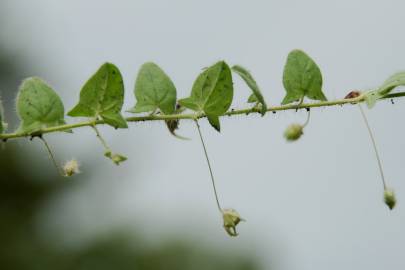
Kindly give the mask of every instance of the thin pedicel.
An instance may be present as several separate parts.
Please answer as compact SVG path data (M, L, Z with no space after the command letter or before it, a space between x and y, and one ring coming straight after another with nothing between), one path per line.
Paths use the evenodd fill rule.
M213 173L212 169L205 144L201 131L197 118L195 121L199 135L207 162L210 174L211 180L216 201L216 202L218 209L222 215L223 221L223 226L225 230L228 234L229 235L233 237L238 236L238 234L236 230L236 226L242 221L246 220L242 219L237 211L233 209L222 209L221 205L220 204L218 195L216 187Z
M393 190L387 186L384 173L381 159L379 155L375 139L372 131L365 113L361 105L359 103L358 106L365 124L367 128L369 136L371 140L375 155L378 165L383 186L384 192L384 201L385 203L390 209L391 210L395 207L396 203L396 199L395 194Z

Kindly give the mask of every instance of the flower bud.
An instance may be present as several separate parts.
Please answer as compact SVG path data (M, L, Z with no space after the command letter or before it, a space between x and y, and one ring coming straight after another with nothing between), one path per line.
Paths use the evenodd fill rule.
M127 159L128 158L124 156L119 154L114 154L110 151L107 151L103 154L110 159L117 165L118 165L122 162L126 161Z
M74 175L80 173L78 161L74 159L71 160L66 162L63 166L63 170L64 176L69 177Z
M395 206L397 201L396 200L395 194L393 190L389 189L386 189L384 192L384 200L385 204L390 208L391 211Z
M237 211L233 209L223 209L222 212L223 216L223 220L224 224L223 225L227 233L231 236L237 236L238 234L236 231L236 227L239 223L240 221L244 221L246 220L242 219Z
M127 160L127 157L123 156L119 154L114 154L111 159L112 159L113 162L117 165L118 165L122 162Z
M287 141L294 141L299 139L303 133L303 126L299 124L292 124L288 126L284 133L284 136Z

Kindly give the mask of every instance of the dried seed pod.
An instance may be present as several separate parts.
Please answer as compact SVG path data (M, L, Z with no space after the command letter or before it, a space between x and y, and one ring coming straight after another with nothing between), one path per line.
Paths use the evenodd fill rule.
M185 140L189 140L189 138L184 137L177 134L176 133L175 131L179 128L179 123L181 122L177 119L172 119L170 120L165 120L165 122L170 133L175 137L179 139Z
M179 120L177 119L173 119L169 120L165 120L166 125L170 132L173 136L177 136L175 132L179 127Z
M350 92L343 98L346 99L352 99L360 96L362 94L360 93L362 92L358 91L355 90Z

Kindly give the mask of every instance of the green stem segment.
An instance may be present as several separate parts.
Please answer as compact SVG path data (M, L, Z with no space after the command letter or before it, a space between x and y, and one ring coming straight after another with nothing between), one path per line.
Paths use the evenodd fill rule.
M375 139L373 135L373 133L370 126L365 113L363 109L359 103L359 108L363 119L367 128L374 150L375 154L379 168L383 185L384 190L387 190L387 187L384 174L383 169L382 163L378 152Z
M108 152L111 153L111 149L108 145L104 139L101 135L99 131L96 126L96 124L94 124L91 126L96 133L97 136L100 141L105 149L105 152L108 153Z
M355 98L338 100L332 101L325 101L307 104L303 103L298 105L294 104L291 104L279 106L268 107L268 112L272 112L281 111L303 109L320 107L337 106L347 104L358 104L364 102L364 95L361 95ZM192 120L207 117L203 112L198 114L183 114L161 115L155 115L141 116L127 117L125 121L129 122L159 121L188 119ZM91 120L72 124L68 124L45 128L35 132L35 135L40 135L44 134L70 130L82 127L100 125L106 123L102 120ZM230 116L254 113L262 113L258 107L245 109L228 111L223 116ZM5 140L18 138L29 137L33 135L29 133L5 133L0 135L0 140ZM401 93L389 94L381 99L392 98L396 98L405 96L405 92Z
M310 118L310 109L308 109L307 114L307 118L304 124L303 123L303 128L307 126L309 122Z
M202 134L200 128L198 121L198 120L195 119L195 121L199 135L203 148L204 152L207 162L210 174L212 184L214 192L217 205L218 208L221 213L223 212L219 202L219 200L216 188L213 172L211 167L210 162L207 151Z

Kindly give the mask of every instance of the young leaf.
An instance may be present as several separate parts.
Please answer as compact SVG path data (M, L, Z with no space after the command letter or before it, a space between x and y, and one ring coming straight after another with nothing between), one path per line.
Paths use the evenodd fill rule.
M232 102L233 96L233 84L231 71L228 65L224 61L220 61L204 70L197 78L193 85L190 97L179 100L179 104L185 107L198 112L204 112L208 117L211 124L216 130L220 131L220 126L218 117L224 114L229 108Z
M232 70L238 74L245 82L249 87L252 90L253 94L249 97L248 102L250 103L255 102L259 102L261 105L261 114L263 115L265 114L267 110L267 106L261 93L260 89L252 76L249 71L242 67L238 65L232 66Z
M121 111L124 99L124 88L122 76L118 68L114 65L110 63L104 63L99 69L85 84L81 90L79 103L68 113L69 116L76 117L92 117L97 118L101 117L106 123L116 128L127 128L127 124L126 121L121 114Z
M283 84L287 93L282 102L282 104L288 104L300 100L306 96L311 99L318 100L327 100L322 91L322 76L319 68L313 60L304 52L300 50L293 50L288 55L286 64L284 68L283 79Z
M395 88L401 86L405 86L405 72L399 72L389 77L378 89L365 93L365 100L368 107L368 108L372 108L375 104L377 100L383 97L388 94Z
M7 124L3 122L4 118L4 111L1 100L0 98L0 134L4 132L6 130L6 126Z
M248 98L247 102L250 103L254 103L259 102L255 94L253 92Z
M62 101L52 88L39 78L35 77L30 77L32 78L25 79L19 89L19 92L17 98L17 112L21 121L21 123L17 131L19 133L32 133L41 129L44 128L65 124L64 117L64 107Z
M158 109L165 114L171 114L174 112L176 103L176 88L171 80L159 66L150 62L142 65L137 77L134 91L137 101L135 107L128 111L133 113L148 112L152 112Z
M383 96L387 94L393 90L395 88L399 86L405 86L405 72L399 72L389 77L379 88L379 93Z

